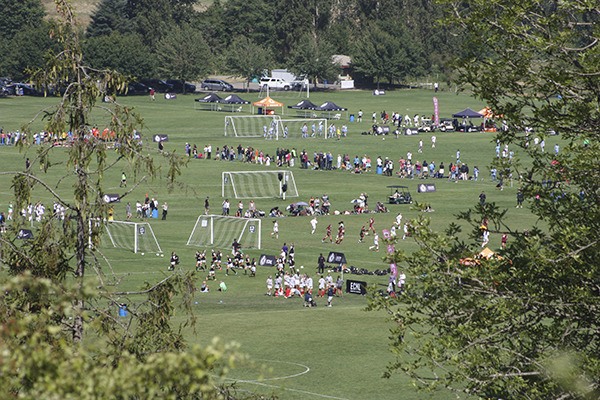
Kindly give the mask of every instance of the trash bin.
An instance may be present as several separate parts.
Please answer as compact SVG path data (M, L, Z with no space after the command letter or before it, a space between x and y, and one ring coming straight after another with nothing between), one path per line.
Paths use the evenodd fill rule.
M382 173L382 168L381 166L377 166L376 170L376 174L381 175Z
M355 116L354 114L350 114L349 119L350 122L354 122L355 120Z
M153 218L157 219L158 217L158 209L153 209L152 212L152 218Z
M262 115L263 113L263 109L262 107L258 107L257 109L257 113L258 115Z
M119 316L122 317L127 317L128 313L127 309L127 305L125 304L120 304L119 307Z

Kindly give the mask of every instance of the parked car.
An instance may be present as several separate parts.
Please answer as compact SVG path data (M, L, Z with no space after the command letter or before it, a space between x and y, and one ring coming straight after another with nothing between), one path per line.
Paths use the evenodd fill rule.
M196 90L196 86L190 83L181 80L169 79L170 80L166 80L166 83L171 85L173 87L173 91L176 93L194 93Z
M233 91L233 85L225 81L217 79L206 79L201 83L201 87L203 90L218 91Z
M149 93L150 88L144 84L143 84L139 82L130 82L128 85L127 95L144 95Z
M162 93L167 93L172 92L174 91L173 86L165 81L160 79L143 79L139 81L148 87L153 89L157 92Z
M5 89L9 95L15 95L19 96L28 95L28 96L32 95L36 95L40 94L31 84L18 82L19 83L12 83L9 85L5 86Z
M268 77L264 77L260 79L260 84L262 88L277 89L290 90L292 85L288 82L280 78Z

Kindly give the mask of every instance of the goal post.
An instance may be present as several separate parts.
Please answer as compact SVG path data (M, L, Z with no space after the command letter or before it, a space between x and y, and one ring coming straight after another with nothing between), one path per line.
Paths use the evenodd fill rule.
M327 119L321 118L295 118L293 119L281 119L277 120L278 136L281 138L319 138L328 139L328 124Z
M261 219L235 217L215 215L201 215L197 220L187 242L187 246L204 247L210 246L215 248L230 249L234 239L241 244L242 249L261 249Z
M283 198L290 197L299 197L298 191L292 171L284 170L279 171L231 171L222 173L222 197L231 197L237 199Z
M268 139L278 139L278 126L277 121L281 119L279 115L232 115L230 116L226 116L224 122L224 135L227 136L253 138L262 137Z
M158 242L150 224L146 222L112 221L107 221L105 226L107 234L113 247L130 250L136 253L144 253L144 252L160 254L162 250Z

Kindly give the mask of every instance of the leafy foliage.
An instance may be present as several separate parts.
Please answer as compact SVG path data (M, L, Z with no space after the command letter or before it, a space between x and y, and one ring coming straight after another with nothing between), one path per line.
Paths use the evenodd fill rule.
M83 57L79 32L68 0L56 0L56 7L61 19L52 23L50 33L62 48L51 55L47 66L34 72L33 78L40 86L61 88L57 106L45 112L47 131L65 134L67 146L62 149L49 145L40 145L33 164L41 166L39 177L31 167L22 172L14 171L13 186L18 210L29 203L34 190L45 190L66 210L64 220L52 214L44 217L34 230L34 239L25 241L16 238L25 221L17 218L0 238L2 263L8 267L11 277L1 282L3 295L0 302L0 397L49 398L194 398L213 399L221 398L231 390L221 384L221 377L239 358L234 347L216 343L205 349L187 348L179 330L196 322L191 309L195 277L192 273L174 273L135 292L120 292L98 279L99 285L86 278L93 271L101 273L96 247L109 206L103 201L103 176L107 170L125 165L139 180L157 175L158 167L133 134L141 124L141 118L132 110L115 102L101 108L108 113L104 119L112 135L104 140L91 134L90 115L100 97L123 90L127 80L113 70L88 68ZM174 153L163 153L168 164L167 179L171 186L180 173L182 162ZM45 183L43 174L51 168L64 168L64 177L56 183ZM115 308L124 298L129 302L131 318L121 319L114 315ZM182 310L184 322L175 329L171 320L176 310ZM95 340L84 346L88 331ZM66 159L65 163L52 162L54 157ZM29 144L21 139L18 144L24 148Z
M392 337L392 350L398 357L387 373L399 370L408 373L420 387L448 386L486 398L596 398L600 395L599 328L600 248L596 233L600 227L599 177L596 168L590 168L600 154L597 138L600 90L598 83L598 12L591 3L568 1L564 3L472 0L455 8L455 17L449 23L460 27L468 57L458 60L462 81L468 85L514 128L497 135L499 142L520 147L531 160L531 164L495 162L498 168L517 177L526 198L534 199L531 208L541 222L527 231L516 231L502 223L504 211L491 204L460 212L458 217L472 228L468 242L460 238L458 226L452 226L444 233L433 232L426 217L412 221L414 237L421 247L415 254L394 253L390 260L405 264L407 275L417 278L398 299L374 298L370 307L387 310L396 325ZM478 253L479 227L483 218L491 220L490 230L510 235L510 245L496 257L466 266L460 259ZM551 130L559 131L566 143L557 154L545 152L517 128L529 126L540 141Z
M154 58L151 52L142 42L140 36L133 34L122 34L115 32L110 35L93 37L86 40L84 47L84 53L91 66L100 69L110 69L118 71L123 75L143 78L155 76L156 67Z
M300 40L298 45L293 49L288 62L288 68L299 76L304 75L310 78L315 82L319 80L334 80L340 67L332 63L333 49L326 40L319 41L315 40L312 36L307 34Z
M198 79L206 76L211 69L211 54L207 44L200 32L194 29L189 25L183 25L182 27L176 26L164 37L158 42L157 47L159 70L163 76L168 76L185 81Z
M256 44L246 37L240 37L235 39L228 49L226 55L226 65L230 72L239 76L245 77L249 81L256 77L260 77L265 68L269 68L269 66L273 64L272 55L265 47Z

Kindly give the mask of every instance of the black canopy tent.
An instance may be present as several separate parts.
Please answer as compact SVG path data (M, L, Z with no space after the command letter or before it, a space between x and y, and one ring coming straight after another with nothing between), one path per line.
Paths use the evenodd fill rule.
M214 93L209 93L203 97L195 100L196 106L195 108L201 110L206 110L213 111L218 110L219 104L223 99Z
M333 119L341 119L341 114L337 111L347 111L347 109L339 106L332 102L327 101L315 109L319 112L322 118Z
M319 107L310 101L310 100L306 99L292 106L288 106L288 108L296 110L297 116L305 118L312 118L316 117L315 110Z
M485 116L475 111L470 108L467 108L463 110L452 115L455 118L482 118Z
M231 94L223 99L219 100L218 103L224 106L218 108L219 111L224 110L234 112L240 112L243 110L243 106L251 103L244 100L235 94Z
M483 129L483 123L481 126L472 124L471 118L484 118L484 115L469 108L468 108L452 115L455 118L462 118L462 122L459 124L457 120L453 123L458 131L467 132L477 132Z

